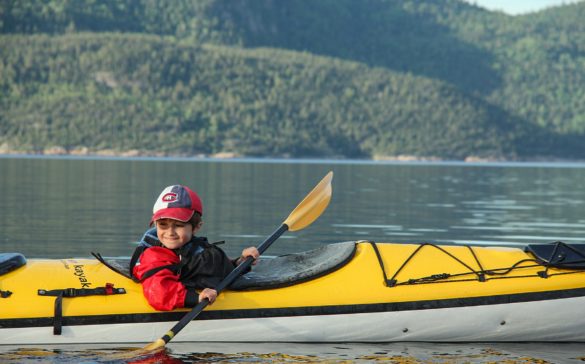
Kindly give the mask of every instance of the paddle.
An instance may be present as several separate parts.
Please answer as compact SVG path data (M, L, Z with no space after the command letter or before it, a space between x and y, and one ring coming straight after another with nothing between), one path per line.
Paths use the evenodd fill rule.
M261 254L276 240L287 230L294 231L300 230L306 227L316 220L328 206L332 193L331 180L332 182L333 172L329 172L300 203L290 214L280 227L275 231L261 244L257 248L260 254ZM200 314L205 307L209 304L209 300L205 299L199 303L189 312L162 337L142 348L149 351L158 349L163 347L171 340L189 323ZM218 294L226 288L232 283L245 271L250 267L253 261L253 257L248 257L243 261L215 288Z

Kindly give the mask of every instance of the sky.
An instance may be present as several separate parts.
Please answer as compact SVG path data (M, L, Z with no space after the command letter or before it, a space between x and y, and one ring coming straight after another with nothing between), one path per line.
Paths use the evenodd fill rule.
M510 15L514 15L523 14L540 10L553 6L557 6L574 2L582 1L584 0L466 0L466 1L490 10L499 10Z

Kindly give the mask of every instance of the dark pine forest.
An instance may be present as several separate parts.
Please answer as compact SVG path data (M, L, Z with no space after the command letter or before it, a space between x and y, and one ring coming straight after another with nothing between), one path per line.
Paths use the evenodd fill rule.
M520 16L510 16L456 0L237 0L136 0L132 1L54 0L0 0L0 152L96 154L183 155L212 155L223 152L242 156L368 158L407 156L460 160L471 158L519 160L542 159L585 159L585 1Z

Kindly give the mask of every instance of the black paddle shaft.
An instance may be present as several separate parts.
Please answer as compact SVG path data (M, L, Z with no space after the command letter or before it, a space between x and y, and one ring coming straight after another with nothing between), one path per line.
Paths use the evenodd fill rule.
M197 317L209 303L209 299L205 299L200 302L176 324L162 338L166 344L187 325L191 321ZM219 283L219 285L215 288L218 294L230 285L245 271L252 265L254 259L251 257L247 257L244 261L239 264L234 270ZM283 223L279 228L272 233L266 240L257 247L260 254L261 254L290 227Z

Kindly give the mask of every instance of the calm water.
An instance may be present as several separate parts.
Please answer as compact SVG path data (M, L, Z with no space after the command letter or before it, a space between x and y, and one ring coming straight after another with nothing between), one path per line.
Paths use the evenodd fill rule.
M132 159L23 158L1 157L0 166L0 252L20 252L29 258L89 257L93 250L108 256L127 256L147 226L154 200L165 186L177 183L186 184L199 192L204 202L204 234L213 241L226 240L225 249L234 256L245 246L256 245L276 229L313 186L330 170L334 171L332 202L325 213L310 228L282 236L266 253L272 255L306 250L328 243L361 239L398 242L435 242L513 245L554 241L585 242L585 164L509 164L417 163L413 164L325 161L220 161ZM297 360L322 359L367 361L398 356L424 362L482 362L467 357L481 355L493 362L500 353L507 360L524 355L554 362L567 362L585 356L585 347L581 345L452 346L387 344L375 346L346 345L330 346L315 345L302 348L314 356ZM256 347L258 351L215 345L213 350L218 356L198 359L200 346L181 347L164 360L245 362L286 361L285 356L304 353L291 351L290 345ZM0 362L11 360L8 355L16 356L15 360L35 362L86 362L99 361L88 348L48 350L34 354L0 346ZM245 351L252 357L241 356ZM276 357L263 357L268 353Z

